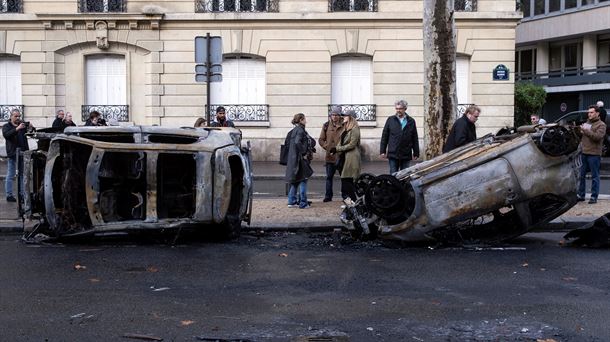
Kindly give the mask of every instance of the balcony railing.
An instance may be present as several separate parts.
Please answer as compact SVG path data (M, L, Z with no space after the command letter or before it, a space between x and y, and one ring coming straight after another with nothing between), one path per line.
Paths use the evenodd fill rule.
M95 13L118 12L125 12L125 0L79 0L79 11L82 13Z
M115 121L116 122L129 122L129 105L81 105L82 120L85 121L88 119L91 112L94 111L98 111L103 119L107 122Z
M471 106L473 106L476 104L458 104L457 107L456 118L460 118L461 116L465 114L467 108Z
M544 86L562 86L599 83L610 83L610 65L593 68L566 68L562 70L545 73L526 72L516 73L515 77L517 81L525 81Z
M279 0L196 0L195 5L195 12L279 12Z
M216 114L216 108L222 105L225 109L226 116L229 120L237 122L265 122L269 121L269 104L215 104L210 106L209 111L211 119L214 119Z
M473 12L477 11L477 0L454 0L454 10L456 11L469 12Z
M24 115L24 106L22 105L0 105L0 122L4 122L9 121L10 117L10 115L13 109L17 109L20 111L21 115L21 119L24 120L25 116Z
M358 121L376 121L376 104L328 104L328 113L335 106L340 106L342 109L343 114L348 110L353 110L356 112Z
M378 0L329 0L329 12L376 12L378 7Z
M21 13L23 12L22 1L20 0L0 0L0 13Z

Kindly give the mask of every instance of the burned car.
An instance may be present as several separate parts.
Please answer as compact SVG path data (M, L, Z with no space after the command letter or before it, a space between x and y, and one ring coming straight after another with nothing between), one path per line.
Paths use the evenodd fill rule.
M543 126L525 126L518 129L504 130L495 135L488 135L459 148L391 175L363 175L355 182L359 196L357 201L348 203L341 217L343 222L355 235L374 236L405 241L433 241L459 244L472 243L494 243L515 237L549 222L575 205L580 163L578 143L579 139L573 128L554 124Z
M242 148L241 131L231 128L166 128L155 126L132 126L128 127L69 127L62 133L40 130L32 136L38 140L38 149L24 152L24 194L20 201L21 215L38 223L35 230L53 237L112 234L136 231L178 228L217 229L230 238L239 234L242 221L249 221L252 195L252 177L249 145Z

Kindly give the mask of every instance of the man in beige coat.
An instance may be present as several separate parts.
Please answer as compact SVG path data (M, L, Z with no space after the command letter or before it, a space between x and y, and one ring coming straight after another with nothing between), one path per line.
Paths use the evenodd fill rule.
M594 105L590 105L588 111L588 121L580 126L582 134L581 143L582 154L581 156L582 164L580 172L580 182L578 192L578 201L585 201L585 190L586 184L585 180L587 172L591 172L592 183L591 188L591 196L588 203L591 204L597 203L599 191L600 176L599 175L603 142L605 136L606 128L605 123L600 120L600 115L599 108Z
M337 162L337 156L330 153L330 149L337 146L340 141L341 135L345 129L341 115L342 108L338 106L334 106L331 110L328 121L323 125L318 142L321 147L326 151L325 159L326 177L326 188L323 202L327 202L332 201L333 193L333 179L334 175L337 171L336 160Z

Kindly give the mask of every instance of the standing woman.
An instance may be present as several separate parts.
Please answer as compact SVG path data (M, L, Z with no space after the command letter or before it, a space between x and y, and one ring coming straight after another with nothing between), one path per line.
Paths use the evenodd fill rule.
M340 142L335 148L331 148L330 153L339 153L339 158L342 164L341 175L341 190L343 199L350 198L354 201L356 200L356 195L354 183L356 179L360 176L361 168L360 143L360 129L357 120L357 114L352 110L348 110L342 114L344 122L345 129L341 136Z
M306 120L304 113L298 113L293 118L291 123L295 126L288 134L286 138L287 145L289 149L286 167L285 181L290 184L288 196L288 207L292 208L297 206L302 209L310 208L307 198L307 180L313 173L310 163L312 153L315 151L311 142L315 142L305 130Z

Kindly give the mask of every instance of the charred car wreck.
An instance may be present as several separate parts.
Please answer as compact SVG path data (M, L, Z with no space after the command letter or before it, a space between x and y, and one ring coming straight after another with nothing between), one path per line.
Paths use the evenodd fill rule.
M239 234L242 221L249 221L252 195L252 179L249 147L242 147L240 130L230 128L174 128L134 126L130 127L68 127L63 134L39 131L33 135L38 139L38 149L24 152L24 198L20 199L22 216L39 222L34 230L54 237L97 235L153 229L187 228L202 229L219 229L229 238Z
M580 139L573 128L553 124L545 126L525 126L516 130L504 130L495 135L488 135L464 146L391 175L374 176L369 174L362 175L356 182L359 197L357 201L348 203L341 217L346 227L356 235L374 236L405 241L434 241L453 244L492 243L510 239L542 225L557 217L575 205L580 162L578 145Z

